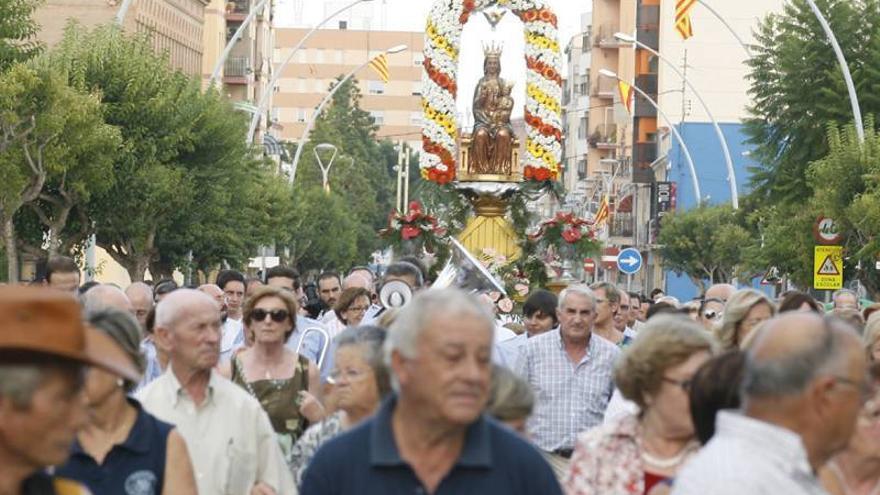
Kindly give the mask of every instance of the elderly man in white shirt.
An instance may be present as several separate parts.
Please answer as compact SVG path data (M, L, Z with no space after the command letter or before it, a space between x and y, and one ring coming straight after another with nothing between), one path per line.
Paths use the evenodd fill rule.
M163 420L176 425L189 447L200 495L267 495L296 494L291 474L287 468L269 420L258 401L241 388L217 374L214 369L218 362L220 349L220 314L215 302L208 296L195 290L181 289L170 294L157 305L155 335L169 351L170 362L164 374L137 394L146 410Z
M684 467L675 482L672 494L680 495L723 495L760 494L773 495L826 494L815 473L832 456L847 445L863 402L870 390L866 369L866 360L857 334L843 322L826 320L811 313L788 313L769 322L748 351L742 388L743 412L721 411L717 417L715 434L703 450Z

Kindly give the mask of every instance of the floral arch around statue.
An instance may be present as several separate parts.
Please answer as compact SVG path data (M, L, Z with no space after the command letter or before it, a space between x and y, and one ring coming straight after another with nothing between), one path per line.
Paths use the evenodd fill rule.
M509 9L523 21L525 39L526 79L526 95L524 117L527 135L522 171L523 178L528 181L541 182L558 179L561 173L562 141L563 137L561 108L562 88L562 61L557 28L557 18L544 0L434 0L426 28L423 86L423 125L422 130L423 152L420 156L420 169L422 178L442 185L456 180L457 160L457 144L459 140L456 105L459 50L462 31L471 14L493 7Z

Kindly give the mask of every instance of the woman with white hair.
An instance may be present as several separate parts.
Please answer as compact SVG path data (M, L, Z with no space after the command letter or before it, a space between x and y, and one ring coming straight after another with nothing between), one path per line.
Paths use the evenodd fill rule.
M576 444L564 485L567 495L605 494L626 495L650 494L668 487L678 470L699 448L689 410L688 388L698 368L711 358L717 347L713 338L697 323L682 316L660 315L648 321L633 344L626 348L616 364L614 374L615 383L625 398L636 403L640 412L590 430L580 436Z
M294 475L297 486L301 485L304 472L315 453L324 443L349 429L374 413L381 401L390 391L390 383L387 369L383 362L383 346L386 330L373 326L362 326L345 330L335 338L335 369L330 372L330 378L335 386L334 392L339 410L318 423L309 427L293 447L288 464Z
M742 347L750 333L762 323L773 317L776 313L776 306L765 294L753 289L741 289L734 293L727 302L724 311L720 326L717 330L717 338L724 350L730 350Z

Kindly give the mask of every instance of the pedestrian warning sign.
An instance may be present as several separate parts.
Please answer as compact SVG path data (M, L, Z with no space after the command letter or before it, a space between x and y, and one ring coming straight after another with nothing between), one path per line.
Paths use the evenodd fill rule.
M842 288L843 284L843 267L842 246L815 246L814 251L814 289L819 290L836 290Z

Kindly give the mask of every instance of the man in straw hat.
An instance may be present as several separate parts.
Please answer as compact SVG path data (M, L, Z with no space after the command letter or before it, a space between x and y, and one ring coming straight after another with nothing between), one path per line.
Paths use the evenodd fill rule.
M62 464L67 458L76 433L87 421L87 404L82 390L84 369L89 366L97 366L134 381L139 380L139 374L124 352L108 336L83 324L78 303L68 294L32 287L0 287L0 495L89 493L76 483L51 477L43 471L46 467Z

